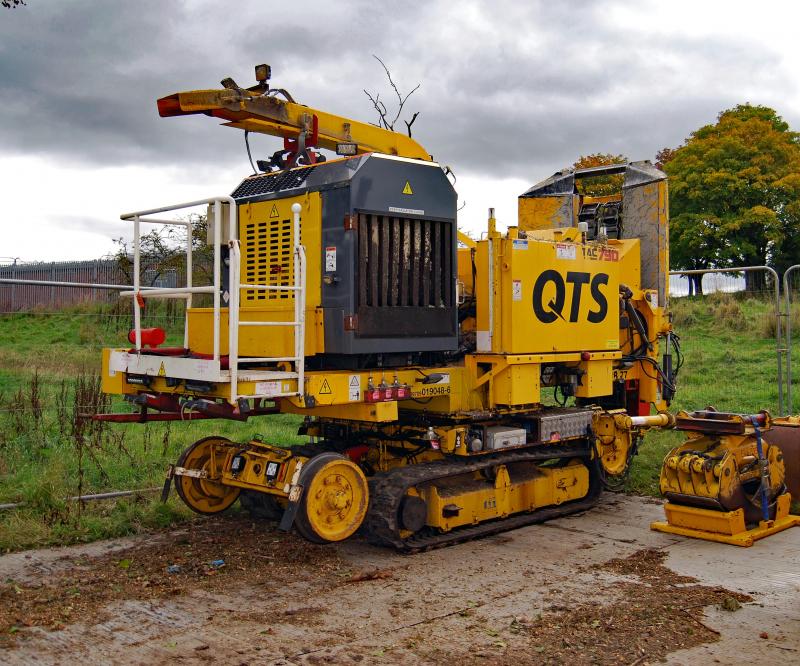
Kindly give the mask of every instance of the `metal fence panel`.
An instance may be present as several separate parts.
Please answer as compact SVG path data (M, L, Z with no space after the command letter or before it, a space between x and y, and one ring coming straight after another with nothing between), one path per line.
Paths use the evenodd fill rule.
M0 267L0 279L16 279L99 284L130 284L131 280L120 267L118 261L111 259L89 261L25 263L14 263ZM24 284L0 284L0 312L22 312L40 309L54 310L92 302L108 303L117 300L117 293L84 287L43 286ZM168 288L176 287L183 280L181 271L170 269L157 274L153 271L144 271L142 283L149 286Z
M774 414L784 415L786 408L784 389L784 357L788 358L781 303L779 277L772 268L764 266L671 272L671 306L675 330L679 335L688 328L693 332L683 337L683 345L686 357L683 376L679 378L679 387L675 407L687 409L694 409L712 406L722 411L749 412L768 409ZM689 296L688 279L693 281L694 295ZM717 375L711 374L710 368L717 368Z

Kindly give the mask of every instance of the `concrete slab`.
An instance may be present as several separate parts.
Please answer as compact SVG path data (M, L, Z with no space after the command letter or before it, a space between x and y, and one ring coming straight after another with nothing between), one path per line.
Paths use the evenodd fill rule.
M662 517L661 505L647 498L607 495L594 511L427 553L405 556L355 540L337 546L333 551L352 572L379 568L387 576L359 583L299 579L275 589L247 586L246 571L229 592L207 593L200 590L185 597L146 601L126 600L110 605L110 619L96 624L78 622L56 632L30 628L17 648L0 654L3 664L54 664L80 661L84 664L181 663L258 664L345 663L451 663L460 659L503 663L512 658L536 664L536 637L517 627L540 615L574 607L597 607L599 618L608 604L625 602L623 589L613 582L627 579L598 568L613 558L623 558L647 548L667 553L666 565L676 573L754 596L754 602L733 613L709 608L701 622L721 636L719 641L668 655L671 664L760 662L768 665L800 662L800 528L757 542L750 550L651 532L649 522ZM141 538L0 557L0 577L26 580L63 570L93 555L129 545ZM636 663L649 664L646 655Z

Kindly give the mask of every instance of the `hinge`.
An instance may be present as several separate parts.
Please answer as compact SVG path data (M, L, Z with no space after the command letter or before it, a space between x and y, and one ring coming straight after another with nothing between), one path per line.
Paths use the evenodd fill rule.
M357 216L352 214L346 214L344 217L344 230L355 230L357 226Z
M344 331L356 331L358 327L358 315L345 315L344 320Z

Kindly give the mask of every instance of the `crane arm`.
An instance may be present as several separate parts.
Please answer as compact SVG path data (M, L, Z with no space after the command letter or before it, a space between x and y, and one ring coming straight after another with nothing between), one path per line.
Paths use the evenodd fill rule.
M226 126L282 137L286 139L297 139L301 133L311 131L316 121L316 147L337 151L337 144L350 143L356 144L356 154L375 152L430 161L431 157L425 149L412 138L396 132L336 115L272 96L240 88L218 90L197 90L177 93L158 99L159 116L166 117L197 114L204 114L224 120Z

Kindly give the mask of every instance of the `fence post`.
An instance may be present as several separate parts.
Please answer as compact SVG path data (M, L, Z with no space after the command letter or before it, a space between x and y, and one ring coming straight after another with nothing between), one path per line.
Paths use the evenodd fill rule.
M790 273L800 268L800 264L790 266L784 273L783 281L786 309L785 307L786 325L786 346L787 392L787 412L790 416L793 410L792 397L792 376L791 357L792 353L791 320L791 295L789 277Z
M779 399L779 405L778 409L779 415L784 417L785 413L783 397L784 393L783 378L783 364L781 354L787 352L788 347L781 349L781 316L780 291L780 279L776 271L768 266L763 266L764 270L770 272L773 276L775 284L775 309L776 331L777 372L777 376Z
M12 284L11 293L11 303L10 312L16 312L16 284ZM11 278L16 280L17 276L16 268L17 259L15 258L12 264L11 269Z

